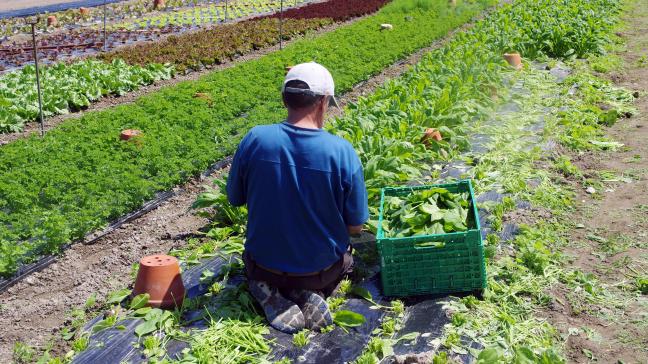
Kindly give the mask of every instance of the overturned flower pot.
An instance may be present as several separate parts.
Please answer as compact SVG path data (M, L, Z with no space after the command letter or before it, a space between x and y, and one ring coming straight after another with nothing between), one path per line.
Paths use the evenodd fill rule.
M180 270L178 260L174 257L166 255L151 255L141 259L138 273L133 291L134 296L141 294L148 293L150 297L148 302L149 306L167 309L181 306L185 295L185 288L181 278Z
M125 129L127 130L123 130L120 134L120 139L126 141L138 137L142 135L142 131L135 129Z
M421 138L421 142L426 145L430 145L430 141L434 141L438 142L443 140L442 136L439 130L438 130L434 128L427 128L424 133L423 137Z
M508 64L515 68L516 70L520 70L522 68L522 64L521 55L518 53L505 53L504 55L504 59L506 60Z
M86 17L90 15L90 9L86 7L81 7L79 10L80 14L84 17Z
M56 17L57 16L48 16L47 19L47 26L50 27L55 27L58 25L58 21Z
M154 0L154 9L160 9L165 7L165 0Z

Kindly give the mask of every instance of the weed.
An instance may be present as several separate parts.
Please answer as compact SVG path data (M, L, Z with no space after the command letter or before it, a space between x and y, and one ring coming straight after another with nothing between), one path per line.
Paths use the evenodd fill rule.
M641 56L640 56L636 63L637 67L641 68L648 67L648 55L643 55Z
M302 330L297 333L293 335L293 341L292 339L293 345L294 345L299 348L302 348L306 346L310 342L309 335L309 331L307 330Z
M564 155L560 155L554 162L554 167L559 171L566 177L575 177L579 178L582 177L582 174L578 167L572 164L571 160L568 156Z
M144 355L148 358L158 358L165 355L164 345L161 339L156 335L149 335L142 340L142 345L144 349L143 351Z
M35 360L36 352L34 348L28 345L21 342L16 342L13 347L13 360L18 364L26 363L31 363Z
M619 70L622 65L622 60L619 56L612 54L608 54L600 56L589 58L589 63L592 69L597 72L604 73L608 73L614 70Z
M86 300L84 304L84 308L87 310L88 310L94 307L97 301L97 296L96 292L93 292Z
M345 297L341 296L335 297L332 296L327 299L327 302L329 306L330 311L335 311L341 307L347 300Z
M88 335L83 335L73 341L71 346L72 350L74 350L75 353L79 353L87 349L90 341Z

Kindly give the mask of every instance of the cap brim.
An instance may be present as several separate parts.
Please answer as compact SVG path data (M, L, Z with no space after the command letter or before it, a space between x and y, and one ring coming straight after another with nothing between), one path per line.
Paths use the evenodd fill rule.
M339 109L340 108L339 104L336 99L335 96L329 96L329 106L331 107L335 107Z

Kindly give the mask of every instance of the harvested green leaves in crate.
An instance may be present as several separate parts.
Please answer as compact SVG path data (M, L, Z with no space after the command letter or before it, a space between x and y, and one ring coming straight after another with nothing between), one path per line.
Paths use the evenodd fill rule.
M387 237L403 237L417 235L431 235L466 231L468 227L467 222L469 207L469 193L453 193L444 188L432 188L428 190L414 191L411 195L400 197L393 196L386 197L384 214L385 220L383 227Z

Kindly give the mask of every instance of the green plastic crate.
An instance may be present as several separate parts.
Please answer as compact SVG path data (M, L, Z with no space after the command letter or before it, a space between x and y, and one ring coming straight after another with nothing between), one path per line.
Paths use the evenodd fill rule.
M383 293L387 296L409 296L429 294L481 291L486 287L486 275L484 253L478 213L470 180L464 180L456 183L436 185L405 187L388 187L381 190L380 210L377 237L377 245L380 256ZM436 187L446 188L453 193L470 192L470 209L468 217L468 230L464 232L394 238L387 238L382 228L384 200L386 196L405 196L415 191L429 189Z

